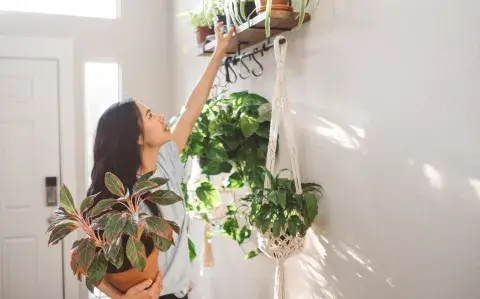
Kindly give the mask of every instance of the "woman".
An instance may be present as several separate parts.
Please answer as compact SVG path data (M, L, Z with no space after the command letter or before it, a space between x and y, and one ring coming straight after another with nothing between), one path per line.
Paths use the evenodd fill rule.
M154 175L170 179L166 187L181 196L180 182L182 177L182 169L179 154L183 149L209 95L214 79L224 57L233 32L232 28L225 36L221 32L222 24L218 24L215 29L217 44L215 51L201 79L196 86L187 102L177 123L175 130L171 133L163 116L154 114L146 105L131 100L115 104L105 111L99 121L96 134L94 148L94 165L92 171L92 183L87 193L92 194L102 192L102 197L109 193L104 184L104 177L106 172L111 172L118 176L125 186L131 190L138 176L154 171ZM187 298L187 293L190 283L188 274L190 266L188 254L187 229L187 220L184 202L179 202L171 206L161 207L161 214L168 220L174 221L181 227L181 231L175 243L166 253L161 253L158 261L160 272L155 281L144 281L123 294L106 281L102 282L98 288L112 299L161 299Z

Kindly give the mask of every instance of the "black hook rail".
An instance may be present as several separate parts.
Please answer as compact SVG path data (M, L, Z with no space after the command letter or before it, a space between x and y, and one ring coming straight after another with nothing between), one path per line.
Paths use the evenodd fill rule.
M241 73L238 76L233 67L240 63L243 67L248 72L252 74L256 77L262 76L264 69L263 65L257 60L257 55L264 56L264 53L268 51L274 47L274 43L270 43L270 37L261 47L257 47L252 50L248 52L242 53L240 48L243 43L239 42L238 45L238 50L237 54L233 55L226 58L222 61L222 65L225 69L225 72L221 71L225 77L227 83L235 83L239 77L243 79L249 78L249 75L245 75ZM245 58L255 61L258 67L258 70L249 68L244 61ZM286 38L282 38L278 43L283 44L286 42Z

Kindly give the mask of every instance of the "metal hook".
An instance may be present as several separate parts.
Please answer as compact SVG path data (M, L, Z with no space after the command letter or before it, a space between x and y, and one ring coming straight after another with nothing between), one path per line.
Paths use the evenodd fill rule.
M231 65L231 63L233 59L232 57L227 57L225 63L225 68L226 72L225 77L226 75L226 81L229 83L234 83L236 82L238 78L236 73ZM234 78L233 82L230 76L230 72L232 72L234 76L235 80Z
M264 69L261 63L256 59L255 54L253 54L250 56L250 60L252 60L253 59L258 65L260 69L260 73L258 75L252 68L252 73L255 77L259 77L263 74L264 70ZM262 50L261 53L260 51L262 58L264 54ZM259 49L257 48L255 48L254 51L255 52Z
M242 72L239 73L239 75L242 79L246 79L250 76L250 72L251 72L249 68L246 64L244 60L243 61L244 57L241 57L240 60L240 62L246 70L247 74L246 76L242 75Z

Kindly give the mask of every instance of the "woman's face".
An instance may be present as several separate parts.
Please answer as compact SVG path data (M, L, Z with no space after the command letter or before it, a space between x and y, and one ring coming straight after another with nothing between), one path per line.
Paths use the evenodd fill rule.
M143 136L141 136L139 140L139 144L145 147L159 147L172 139L172 135L168 126L163 116L152 113L149 107L142 103L137 102L136 104L141 112L143 124Z

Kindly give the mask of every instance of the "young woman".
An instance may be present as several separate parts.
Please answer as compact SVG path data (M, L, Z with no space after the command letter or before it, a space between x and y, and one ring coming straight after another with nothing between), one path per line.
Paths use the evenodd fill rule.
M233 28L225 35L220 32L223 24L219 24L215 29L217 44L213 55L204 73L187 102L177 123L175 130L171 132L163 116L155 114L143 103L131 100L116 103L106 110L99 120L94 145L94 164L91 176L92 180L88 193L93 194L100 192L104 195L109 193L104 184L104 177L106 172L111 172L118 176L125 186L131 190L138 176L154 171L154 176L164 177L170 179L166 187L181 196L180 182L182 177L182 169L179 154L183 149L207 99L215 77L222 60L225 56L228 45L233 33ZM165 253L161 253L158 261L160 272L155 281L145 281L134 287L124 294L105 281L99 285L99 289L112 299L163 299L186 298L190 282L188 273L190 266L188 254L187 229L187 220L184 202L179 202L171 206L159 207L163 216L167 219L175 222L180 226L181 231L173 246Z

